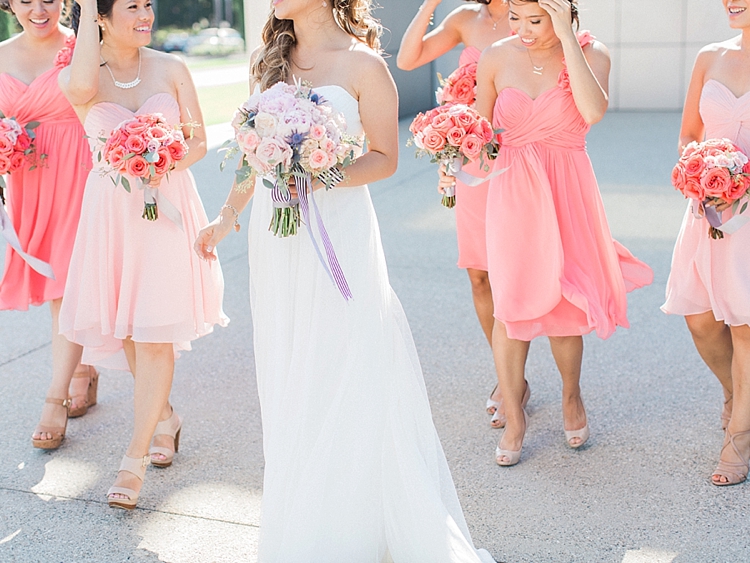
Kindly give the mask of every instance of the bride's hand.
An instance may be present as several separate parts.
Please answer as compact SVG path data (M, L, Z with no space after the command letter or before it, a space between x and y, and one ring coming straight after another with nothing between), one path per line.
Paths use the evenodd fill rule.
M446 189L455 187L456 182L456 178L446 173L445 165L441 164L438 169L439 181L437 190L441 195L445 195L445 191Z
M567 36L575 36L572 23L572 12L570 0L538 0L538 5L550 15L555 33L559 39L563 40Z
M218 217L202 229L200 231L194 245L194 249L196 253L201 259L211 261L217 260L215 249L219 242L225 238L232 229L233 221L228 218L223 216L225 209L222 209Z

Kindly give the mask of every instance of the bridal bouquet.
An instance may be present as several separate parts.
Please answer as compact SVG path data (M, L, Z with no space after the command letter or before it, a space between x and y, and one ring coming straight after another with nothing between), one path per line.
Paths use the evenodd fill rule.
M31 169L35 168L35 150L34 143L35 135L33 130L38 126L39 122L32 122L23 127L13 118L6 117L0 111L0 200L5 203L4 195L5 183L3 175L17 171L29 165Z
M476 100L477 80L476 81L477 69L477 63L469 63L459 67L454 71L445 80L438 72L438 78L440 85L436 92L436 97L438 105L453 104L460 104L473 106Z
M297 234L300 223L299 198L292 198L288 186L290 179L294 178L298 193L305 190L305 200L313 179L321 181L327 189L344 179L341 170L353 162L357 141L345 135L346 125L344 118L307 84L297 82L293 85L278 83L264 91L255 93L236 111L232 124L235 130L235 140L242 155L241 165L237 172L237 184L240 188L254 173L261 177L264 185L273 191L274 211L269 228L276 236L284 237Z
M672 172L672 184L688 198L694 200L709 223L709 235L714 239L721 239L725 234L719 229L722 225L718 212L707 203L732 203L733 212L741 214L747 209L750 192L750 164L746 155L733 143L727 139L710 139L700 143L691 141L684 149L681 157Z
M492 160L496 158L500 145L500 133L494 131L490 122L471 107L461 104L441 106L417 115L410 126L410 131L413 136L407 144L417 146L416 156L421 157L427 155L431 156L431 162L445 164L447 172L453 175L459 174L461 166L471 162L479 161L483 170L488 171L490 167L485 164L484 159ZM451 208L455 207L455 192L446 190L441 203L446 207ZM471 183L460 177L466 183Z
M142 217L150 221L158 220L156 196L148 187L155 179L166 176L175 168L176 163L184 159L188 151L188 147L181 129L169 125L161 113L139 115L125 121L116 127L108 138L103 138L104 146L97 158L105 161L116 175L113 181L116 185L121 184L126 191L131 192L131 186L128 177L139 179L146 188L144 192L144 211Z

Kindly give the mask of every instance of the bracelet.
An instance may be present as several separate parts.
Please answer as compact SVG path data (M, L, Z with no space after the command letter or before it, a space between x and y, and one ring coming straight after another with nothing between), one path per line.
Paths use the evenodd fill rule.
M221 215L224 209L228 209L233 212L234 216L234 224L233 226L235 231L238 232L240 231L241 227L238 221L239 213L235 207L229 204L224 204L220 211L220 217L223 222L223 215Z

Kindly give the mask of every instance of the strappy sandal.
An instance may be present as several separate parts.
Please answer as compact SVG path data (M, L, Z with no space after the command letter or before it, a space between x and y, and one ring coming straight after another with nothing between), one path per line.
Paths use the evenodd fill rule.
M499 411L501 411L502 401L498 405L498 407L494 413L490 421L490 425L494 428L504 428L507 422L506 416ZM526 389L523 396L521 406L525 409L530 399L530 386L527 380L526 383Z
M712 476L711 483L717 486L727 486L740 484L747 479L750 461L750 453L747 455L742 455L735 443L735 438L746 435L750 435L750 430L732 434L727 430L724 444L721 453L725 450L727 446L731 446L735 454L743 462L729 462L720 460ZM722 482L716 479L719 477L727 478L727 482Z
M726 430L731 419L732 412L732 408L730 404L733 400L733 393L724 401L722 410L721 417L722 430Z
M98 382L99 374L93 366L87 366L87 371L76 372L72 375L74 379L81 379L86 378L90 380L85 394L71 396L71 399L75 399L77 406L69 410L69 418L74 418L82 416L86 414L89 408L97 404L97 400Z
M132 510L136 507L139 493L130 488L113 486L109 490L107 494L108 503L110 507ZM132 458L125 455L122 460L118 471L126 471L134 475L143 482L144 481L146 469L150 463L150 456L146 455L141 458ZM124 495L126 498L113 497L114 494Z
M174 441L174 450L167 448L156 446L151 446L148 453L151 457L151 464L160 468L166 468L172 465L175 454L178 450L182 424L182 420L173 408L171 416L167 419L158 423L153 436L163 435L170 436ZM163 455L165 459L153 458L157 454Z
M65 399L46 398L45 403L57 405L61 406L66 409L66 419L64 427L52 427L41 425L37 426L36 432L45 433L52 435L51 439L34 439L32 436L32 443L33 447L41 449L51 450L59 448L66 435L67 423L71 401L69 398Z

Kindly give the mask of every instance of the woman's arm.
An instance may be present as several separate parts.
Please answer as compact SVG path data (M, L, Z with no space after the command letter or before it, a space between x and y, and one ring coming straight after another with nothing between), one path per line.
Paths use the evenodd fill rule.
M63 93L71 104L75 106L83 106L92 100L99 91L100 57L99 31L97 5L97 0L79 0L81 10L75 50L70 65L61 71L59 78L59 83Z
M588 57L584 54L572 26L571 5L567 0L539 0L539 5L549 13L556 33L561 42L570 80L570 85L574 100L578 109L585 121L589 124L594 124L601 120L606 113L609 101L608 94L609 75L611 65L608 51L604 45L598 42L587 49Z
M485 50L482 54L479 61L477 69L477 94L475 107L478 112L492 123L494 107L498 96L496 85L496 68L499 66L497 60L501 55L500 46L494 45Z
M176 57L168 56L173 59L169 67L174 74L173 81L180 110L180 121L184 123L183 130L189 149L185 158L177 163L176 170L184 170L203 158L207 152L206 132L197 94L190 72L184 62Z
M704 140L705 131L705 127L699 112L699 107L700 99L703 87L706 80L706 74L714 52L713 48L709 46L700 51L695 61L686 97L682 118L678 150L681 155L685 146L691 142L695 141L700 142Z
M426 32L435 10L442 0L425 0L403 36L397 58L397 65L400 69L410 71L436 59L463 41L457 21L463 8L459 8L450 13L442 23L429 33Z

